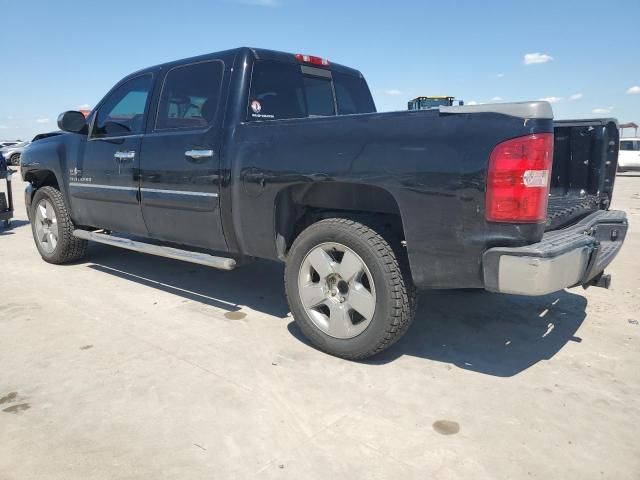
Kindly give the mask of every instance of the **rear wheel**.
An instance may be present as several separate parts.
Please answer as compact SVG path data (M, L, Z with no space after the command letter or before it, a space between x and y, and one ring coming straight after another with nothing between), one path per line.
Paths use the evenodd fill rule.
M33 199L30 219L35 243L42 258L49 263L61 264L77 260L83 257L87 251L88 242L73 236L74 226L61 193L53 187L43 187L36 192Z
M348 359L364 359L382 351L399 339L407 330L414 316L415 299L410 279L402 270L393 250L384 238L371 228L351 220L334 218L323 220L310 226L300 234L292 246L285 273L285 285L291 310L300 329L315 346L328 353Z
M9 164L13 166L18 166L20 163L20 154L15 154L11 156L9 160Z

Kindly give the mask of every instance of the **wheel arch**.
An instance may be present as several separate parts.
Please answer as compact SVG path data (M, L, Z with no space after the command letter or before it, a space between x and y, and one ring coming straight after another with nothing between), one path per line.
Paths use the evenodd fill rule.
M36 191L41 188L46 186L50 186L60 190L60 184L56 175L52 170L29 170L24 175L24 180L30 184L31 184L31 189L27 191L28 199L26 199L30 205Z
M333 217L348 218L384 230L380 233L391 241L401 242L404 238L404 230L399 204L391 193L382 187L355 183L328 183L297 184L284 189L276 196L274 213L276 250L279 259L285 259L294 240L306 227L320 220Z

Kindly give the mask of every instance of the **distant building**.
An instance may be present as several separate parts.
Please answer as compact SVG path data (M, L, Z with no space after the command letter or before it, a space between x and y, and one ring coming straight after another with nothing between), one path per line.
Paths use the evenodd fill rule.
M624 134L624 129L628 129L629 128L634 129L634 137L638 137L638 131L639 125L633 122L628 122L630 123L619 124L620 134L621 138Z

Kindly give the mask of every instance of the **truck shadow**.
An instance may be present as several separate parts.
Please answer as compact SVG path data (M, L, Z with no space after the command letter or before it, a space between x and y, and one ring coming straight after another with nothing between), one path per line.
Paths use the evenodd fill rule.
M585 297L566 291L539 297L529 297L495 294L480 290L476 292L449 290L434 290L421 295L416 319L409 332L394 346L367 362L373 364L382 364L390 362L403 355L410 355L455 365L460 368L499 377L510 377L523 371L540 361L550 359L570 341L582 342L575 334L585 318L587 301Z
M498 377L508 377L518 374L538 362L552 358L569 341L581 342L574 334L585 319L587 300L582 296L566 291L540 297L528 297L494 294L482 291L433 290L421 294L416 319L407 334L389 349L365 363L373 365L386 364L406 355L452 364L460 368ZM244 306L284 320L289 312L283 286L283 264L261 260L229 272L219 271L211 268L163 258L152 258L147 255L92 243L88 258L89 268L177 295L187 299L230 311L238 311ZM294 322L289 322L288 329L291 334L305 344L310 344L301 334Z
M283 265L277 262L260 260L227 272L208 267L165 258L154 257L149 255L97 244L91 244L87 260L90 268L183 297L183 298L229 311L238 311L244 306L280 318L285 318L289 311L283 287Z
M19 220L14 220L16 219L12 220L10 225L9 228L5 228L4 226L0 225L0 236L3 235L11 235L15 233L11 230L21 227L25 225L29 225L29 221Z

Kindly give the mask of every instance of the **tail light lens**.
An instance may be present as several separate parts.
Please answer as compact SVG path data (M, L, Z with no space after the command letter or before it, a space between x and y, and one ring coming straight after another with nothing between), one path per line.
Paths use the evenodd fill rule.
M553 133L543 133L514 138L499 144L492 151L489 162L486 196L486 220L493 222L526 223L537 223L543 221L546 217L553 150Z

